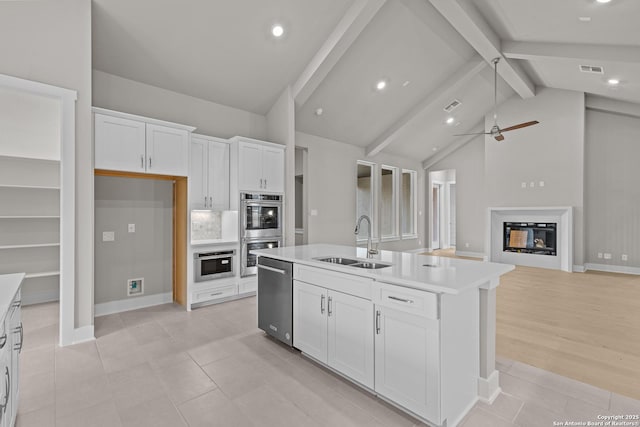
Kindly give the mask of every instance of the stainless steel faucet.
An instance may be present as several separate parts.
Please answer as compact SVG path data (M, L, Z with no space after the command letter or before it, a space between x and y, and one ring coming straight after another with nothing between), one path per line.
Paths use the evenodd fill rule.
M367 242L367 258L369 258L373 255L378 254L378 250L372 248L372 229L371 222L370 218L366 215L361 215L358 220L354 232L358 236L360 229L360 224L364 218L367 222L368 226L367 231L368 229Z

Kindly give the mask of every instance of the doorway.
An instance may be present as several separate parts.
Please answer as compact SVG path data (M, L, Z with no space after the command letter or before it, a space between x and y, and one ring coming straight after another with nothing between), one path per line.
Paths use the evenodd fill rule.
M306 148L296 147L295 150L295 245L306 245L308 241L307 206L307 181L305 177L307 168L307 160L308 152Z
M427 228L430 236L430 249L434 250L455 248L456 242L456 193L455 170L443 170L430 172L428 176L429 183L427 188L429 189L428 201L429 205L428 226Z

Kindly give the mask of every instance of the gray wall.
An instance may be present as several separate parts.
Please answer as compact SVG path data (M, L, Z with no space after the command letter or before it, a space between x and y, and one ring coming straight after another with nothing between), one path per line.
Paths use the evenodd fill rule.
M457 212L456 223L456 251L483 253L484 249L486 218L486 200L484 180L484 154L485 148L484 137L480 136L471 141L428 169L428 172L453 169L456 173L456 208Z
M418 199L417 204L418 210L424 212L424 172L419 161L383 154L372 157L365 157L364 148L299 132L296 132L296 145L308 149L308 167L306 176L308 193L308 210L318 210L318 216L308 216L308 243L329 243L349 245L355 245L354 229L356 218L356 190L357 160L363 160L417 171ZM409 250L423 247L423 218L418 216L418 231L419 239L404 240L382 243L379 248L391 250Z
M586 119L585 206L586 226L586 262L591 263L636 267L640 267L640 169L637 164L640 157L640 118L587 110ZM612 253L612 259L608 260L596 257L598 253ZM621 261L621 254L628 254L628 261Z
M93 318L93 157L91 126L91 0L59 0L55 1L10 1L0 2L0 59L0 73L71 89L78 92L76 107L76 266L75 301L75 327L92 326Z
M173 183L168 181L111 177L95 177L95 300L96 304L131 298L127 296L127 279L144 277L144 295L172 292L172 247ZM103 243L101 234L105 231L115 231L115 241ZM128 233L128 226L131 222L136 225L135 233Z
M504 141L499 142L489 136L485 139L485 178L487 205L491 207L574 206L574 265L582 265L584 261L584 230L583 219L585 102L584 93L546 88L538 88L536 97L527 99L513 97L501 104L498 111L499 122L503 127L536 119L541 123L529 128L506 133ZM535 183L535 188L521 188L521 182ZM489 114L484 121L487 128L491 126L493 119ZM539 187L540 180L545 182L545 187Z
M264 116L185 95L99 71L93 69L93 106L100 107L193 126L197 127L197 133L217 137L226 138L238 135L260 139L265 139L267 135L267 122Z

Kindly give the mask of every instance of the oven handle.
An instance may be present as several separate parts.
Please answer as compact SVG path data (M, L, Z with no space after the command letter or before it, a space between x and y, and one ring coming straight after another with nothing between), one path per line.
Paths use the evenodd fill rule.
M261 268L270 271L278 273L283 275L287 274L285 270L272 267L264 265L258 264L258 268Z
M243 207L251 206L252 207L281 207L283 204L283 202L277 201L270 201L268 202L242 202Z

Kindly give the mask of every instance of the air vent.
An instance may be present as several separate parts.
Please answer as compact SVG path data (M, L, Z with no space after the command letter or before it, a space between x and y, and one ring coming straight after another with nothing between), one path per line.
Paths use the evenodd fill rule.
M599 74L604 74L604 70L602 66L583 65L579 65L580 69L581 72Z
M462 104L461 103L459 100L455 99L451 102L451 103L444 107L444 111L445 111L449 113Z

